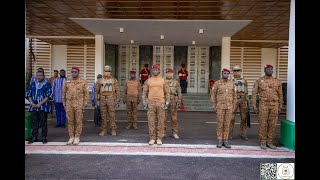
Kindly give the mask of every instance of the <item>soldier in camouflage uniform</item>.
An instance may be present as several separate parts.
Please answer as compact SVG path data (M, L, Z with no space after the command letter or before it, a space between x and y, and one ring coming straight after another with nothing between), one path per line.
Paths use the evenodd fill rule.
M281 111L283 101L282 86L281 81L273 77L272 78L273 70L273 66L268 64L264 69L265 75L257 80L254 85L252 96L252 100L254 111L258 113L259 123L259 137L260 145L261 149L265 149L268 147L272 149L276 149L276 147L273 143L277 121L278 119L278 115ZM259 93L259 111L256 106L257 96Z
M94 96L95 100L94 100L96 105L98 101L99 98L100 100L100 108L102 120L101 128L101 132L98 134L101 136L107 135L107 117L106 119L107 113L108 113L110 120L110 124L112 131L112 135L115 136L116 134L116 129L117 129L115 117L115 108L119 107L120 98L120 94L118 82L116 79L111 76L111 72L112 68L110 66L106 65L104 69L104 71L103 78L99 79L96 84L95 92Z
M237 65L233 67L233 77L231 77L231 79L234 83L236 87L237 100L236 107L235 107L237 111L238 107L240 110L240 115L241 119L240 124L240 137L245 140L246 140L247 142L248 138L246 134L246 122L248 107L247 108L248 100L248 96L247 81L243 78L241 76L241 67L238 65ZM235 124L236 113L234 113L231 120L230 125L229 135L229 139L232 139L233 133L234 124Z
M128 124L126 127L126 129L130 129L132 126L134 129L138 129L137 118L138 120L137 114L138 116L138 104L140 103L141 99L141 92L142 90L140 82L136 79L136 71L130 71L130 80L126 81L126 82L124 86L124 94L123 103L127 105L127 116Z
M160 75L160 66L156 64L152 66L152 72L153 76L149 78L145 82L143 86L143 91L142 98L145 111L148 110L147 115L148 119L149 133L150 140L148 145L153 145L156 141L158 145L162 145L162 139L164 135L165 110L169 108L170 96L169 88L167 84L164 79ZM156 116L157 118L157 129L156 126Z
M80 69L78 67L74 66L73 66L71 70L71 72L72 78L69 78L64 82L63 87L62 98L63 106L65 107L66 111L67 118L68 124L68 131L70 139L67 143L67 145L71 145L72 144L76 145L79 144L80 140L80 135L82 131L83 117L83 115L84 109L87 104L89 96L88 86L87 81L79 77L79 73ZM76 128L74 131L74 124L76 121Z
M231 147L228 142L229 128L231 119L235 111L235 107L237 100L234 83L230 80L228 79L230 72L228 69L224 68L222 72L222 79L217 81L214 85L212 89L211 98L211 102L213 105L212 107L214 112L217 113L217 131L218 143L216 147L221 148L223 144L226 148L231 148Z
M166 110L166 120L164 126L165 126L164 131L164 137L166 137L166 124L168 119L170 119L172 127L172 135L175 139L179 139L178 132L178 126L177 113L177 109L180 108L180 103L182 98L181 89L179 82L178 80L173 79L173 69L169 68L167 69L166 70L166 82L169 87L170 95L170 106L168 110Z

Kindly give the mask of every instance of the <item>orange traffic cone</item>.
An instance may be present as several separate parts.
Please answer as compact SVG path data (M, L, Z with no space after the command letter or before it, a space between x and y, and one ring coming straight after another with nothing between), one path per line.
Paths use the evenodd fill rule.
M176 111L185 111L185 109L184 105L183 100L181 100L180 104L180 108Z

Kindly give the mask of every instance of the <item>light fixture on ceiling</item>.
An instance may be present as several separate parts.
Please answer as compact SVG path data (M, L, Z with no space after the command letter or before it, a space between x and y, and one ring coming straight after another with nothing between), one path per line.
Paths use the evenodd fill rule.
M203 29L199 29L199 34L203 34Z
M120 33L123 33L124 32L124 28L120 28Z
M195 41L192 41L193 46L195 43Z
M129 41L131 42L132 45L134 42L134 40Z
M161 35L160 38L162 41L164 39L164 35Z

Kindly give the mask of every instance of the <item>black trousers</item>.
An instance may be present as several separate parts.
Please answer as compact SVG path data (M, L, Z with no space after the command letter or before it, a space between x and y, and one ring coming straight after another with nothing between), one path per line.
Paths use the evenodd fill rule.
M186 93L186 80L180 80L181 93Z
M44 111L32 111L31 114L31 118L32 124L31 122L32 134L32 138L38 138L38 129L41 128L41 135L42 139L45 138L47 138L47 134L48 130L47 125L47 121L48 113Z
M95 108L94 111L94 124L97 125L101 125L101 119L100 108L98 109L99 108Z

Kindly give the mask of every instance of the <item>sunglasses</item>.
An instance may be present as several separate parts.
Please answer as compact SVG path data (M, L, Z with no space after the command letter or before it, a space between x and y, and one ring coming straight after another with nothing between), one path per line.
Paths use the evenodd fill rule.
M71 71L71 73L78 73L78 71Z
M110 71L104 71L107 72L112 72Z

